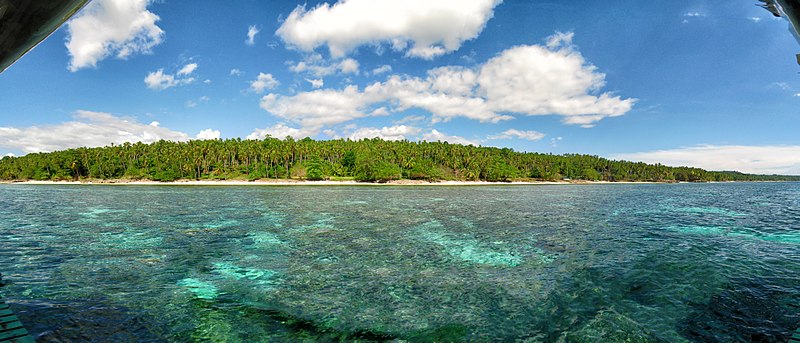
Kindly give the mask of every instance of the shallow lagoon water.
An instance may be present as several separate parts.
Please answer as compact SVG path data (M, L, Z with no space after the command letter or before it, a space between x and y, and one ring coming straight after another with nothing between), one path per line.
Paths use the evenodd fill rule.
M435 187L279 186L237 187L0 185L0 272L8 284L0 290L32 333L42 340L189 341L460 341L581 342L786 341L800 323L800 183L738 183L734 184L682 184Z

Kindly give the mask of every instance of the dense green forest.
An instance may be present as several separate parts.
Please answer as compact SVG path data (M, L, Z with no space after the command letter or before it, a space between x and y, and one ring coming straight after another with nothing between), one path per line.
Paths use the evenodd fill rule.
M169 181L182 179L199 180L250 180L267 179L344 180L348 179L383 182L398 179L433 180L483 180L487 181L542 180L667 181L770 181L787 180L800 181L800 176L751 175L734 172L710 172L698 168L676 167L610 160L596 156L575 154L559 155L516 152L509 148L478 147L436 142L385 141L380 139L315 141L309 138L296 141L288 137L283 140L272 138L261 140L198 140L186 142L161 141L150 144L137 143L95 148L80 148L48 153L36 153L18 157L6 157L0 160L0 180L70 180L115 179Z

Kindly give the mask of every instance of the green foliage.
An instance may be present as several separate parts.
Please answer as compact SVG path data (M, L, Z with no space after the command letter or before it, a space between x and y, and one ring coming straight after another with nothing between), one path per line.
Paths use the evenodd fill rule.
M321 160L317 157L313 157L305 163L306 171L306 179L313 181L323 180L324 177L323 172L323 166Z
M585 168L582 172L580 178L581 179L585 180L596 181L601 179L601 176L599 172L592 168Z
M355 152L351 150L349 150L344 154L342 158L341 165L349 171L352 171L355 166L356 158Z
M376 152L370 152L357 155L354 167L354 176L357 181L378 182L386 182L392 180L400 179L402 175L402 169L397 165L381 159L381 158Z
M430 159L425 159L414 163L412 167L406 173L406 178L413 180L421 180L434 181L442 179L444 175L442 171L440 166L436 165Z
M734 172L712 172L690 167L671 167L605 159L597 156L572 154L562 155L516 152L510 149L468 146L435 142L385 141L379 139L322 141L267 138L261 141L236 139L180 142L159 141L151 144L131 143L99 148L80 148L48 153L36 153L18 157L5 157L0 160L0 180L15 180L143 179L161 181L170 181L182 179L223 180L227 179L246 180L289 178L293 175L313 180L331 177L383 182L403 178L429 180L451 179L470 180L509 181L520 178L542 180L574 179L616 181L685 181L694 182L717 181L800 181L799 176L751 175Z
M496 160L488 169L486 175L484 179L488 181L493 181L510 182L514 178L518 177L519 172L517 168L508 164L502 160Z

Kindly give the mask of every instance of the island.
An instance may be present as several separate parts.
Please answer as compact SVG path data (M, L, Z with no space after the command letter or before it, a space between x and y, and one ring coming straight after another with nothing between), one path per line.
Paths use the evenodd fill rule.
M517 152L512 149L422 141L389 141L376 138L356 141L346 139L322 140L267 137L262 140L194 140L186 142L160 141L152 143L125 143L103 147L71 149L46 153L32 153L19 157L5 157L0 160L0 181L120 182L230 181L239 182L286 182L311 181L413 184L417 182L557 182L561 183L602 182L713 182L736 181L800 181L800 176L746 174L733 171L709 171L690 166L676 167L638 162L612 160L593 155L577 154L558 155L532 152Z

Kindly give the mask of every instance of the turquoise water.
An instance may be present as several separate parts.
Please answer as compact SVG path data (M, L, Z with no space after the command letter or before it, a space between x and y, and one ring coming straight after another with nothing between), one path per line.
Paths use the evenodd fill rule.
M304 187L54 186L0 185L0 271L6 284L0 291L32 333L43 340L296 342L301 341L455 341L582 342L785 341L800 323L800 183L739 183L731 184L495 186L465 187Z

